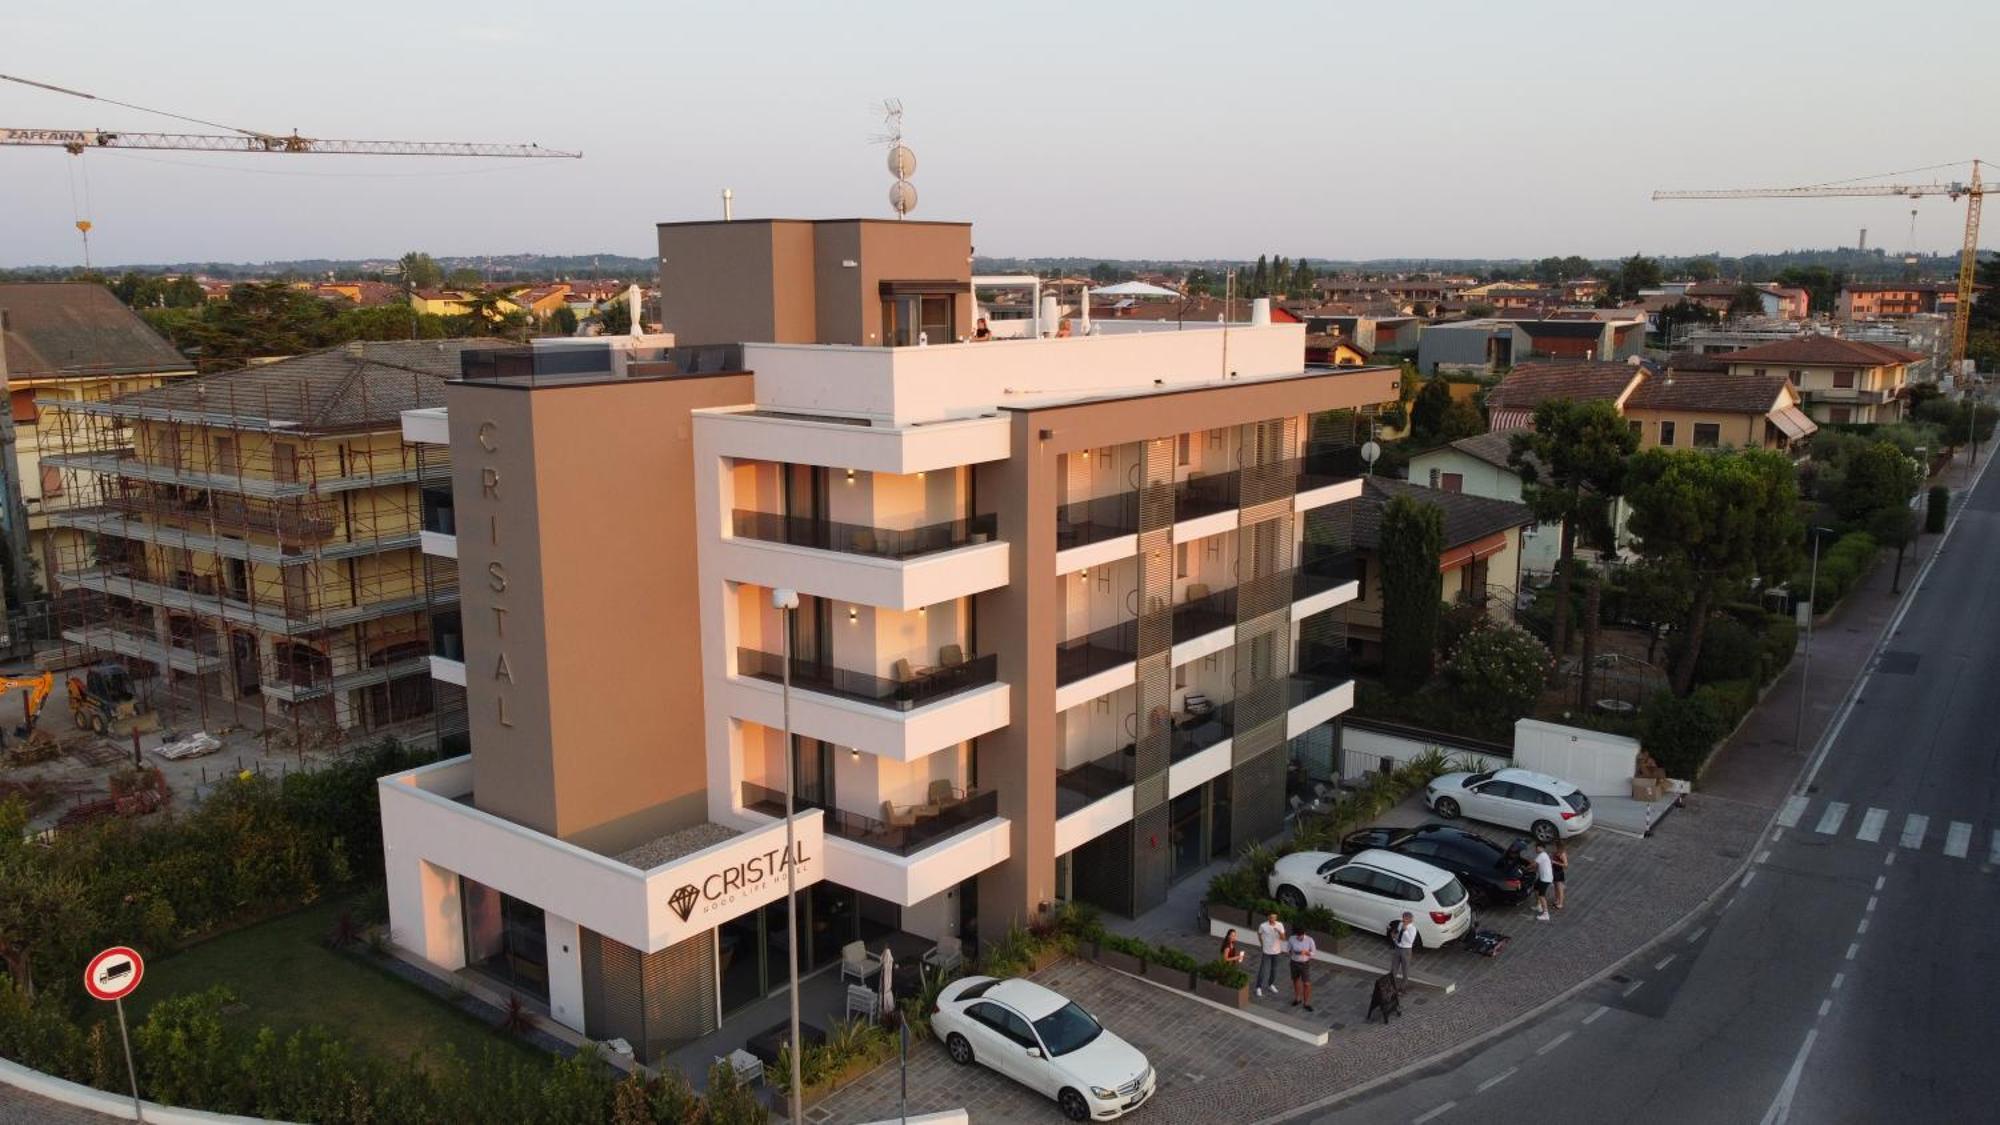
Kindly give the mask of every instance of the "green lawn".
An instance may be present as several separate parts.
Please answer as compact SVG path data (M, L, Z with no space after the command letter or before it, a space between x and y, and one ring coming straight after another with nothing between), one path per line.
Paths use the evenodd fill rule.
M142 1020L153 1002L222 984L231 989L248 1010L224 1016L226 1025L247 1035L266 1025L283 1035L315 1023L349 1040L356 1047L397 1062L414 1054L429 1055L449 1043L464 1060L476 1060L488 1045L497 1044L532 1057L543 1057L534 1048L452 1007L449 1003L367 961L369 956L335 952L322 944L348 900L326 902L209 940L149 964L135 1000L133 1018Z

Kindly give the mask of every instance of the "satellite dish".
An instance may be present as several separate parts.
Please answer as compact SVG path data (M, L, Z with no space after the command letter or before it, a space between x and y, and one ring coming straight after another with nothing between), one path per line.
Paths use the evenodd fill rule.
M898 144L892 146L888 153L887 164L888 171L899 180L907 180L913 175L917 165L914 152L906 146Z
M918 195L914 185L908 181L899 179L892 187L889 193L889 201L892 208L900 217L913 211L917 205Z
M1371 440L1364 443L1360 449L1360 455L1365 462L1371 465L1377 461L1381 454L1381 446L1376 442Z

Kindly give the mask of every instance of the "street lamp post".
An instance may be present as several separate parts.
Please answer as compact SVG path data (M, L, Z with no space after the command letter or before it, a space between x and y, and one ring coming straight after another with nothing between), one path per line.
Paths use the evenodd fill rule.
M796 860L794 815L795 763L791 719L792 621L799 604L799 595L795 589L779 588L772 592L772 605L779 611L782 637L782 704L785 769L785 834L787 913L787 954L789 978L790 1049L789 1116L794 1125L803 1123L796 909Z
M1813 618L1816 605L1816 584L1820 533L1830 533L1832 529L1811 526L1809 533L1812 543L1812 558L1805 618L1805 635L1800 692L1796 718L1793 745L1794 754L1799 751L1810 683L1810 666L1813 631Z

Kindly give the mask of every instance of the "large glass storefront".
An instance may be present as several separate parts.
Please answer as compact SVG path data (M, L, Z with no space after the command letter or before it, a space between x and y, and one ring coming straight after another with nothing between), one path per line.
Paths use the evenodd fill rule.
M723 923L717 930L717 952L724 1015L788 985L786 902L781 900ZM896 905L822 880L800 893L800 973L804 974L836 964L846 943L858 940L874 945L899 928L900 910Z
M549 998L545 921L542 909L470 879L460 877L467 967L546 1004Z

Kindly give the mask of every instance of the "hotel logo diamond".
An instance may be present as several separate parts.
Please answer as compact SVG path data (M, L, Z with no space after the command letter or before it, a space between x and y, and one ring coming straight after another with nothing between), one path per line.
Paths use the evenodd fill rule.
M701 892L695 885L687 884L672 893L669 899L669 905L676 912L683 922L688 921Z

